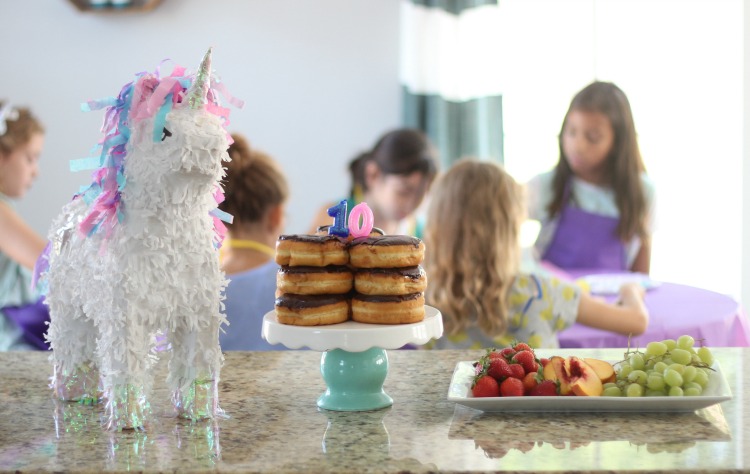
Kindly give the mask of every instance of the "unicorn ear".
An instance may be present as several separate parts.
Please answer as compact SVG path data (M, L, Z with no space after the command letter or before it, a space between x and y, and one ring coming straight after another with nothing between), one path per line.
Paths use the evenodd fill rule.
M196 73L195 79L187 93L187 103L191 109L198 109L204 107L207 101L207 96L210 85L211 56L212 52L212 47L210 47L205 54L198 70Z

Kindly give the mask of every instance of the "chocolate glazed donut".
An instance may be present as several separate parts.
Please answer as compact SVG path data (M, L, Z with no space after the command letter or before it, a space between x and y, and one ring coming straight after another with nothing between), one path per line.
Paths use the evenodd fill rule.
M277 240L275 262L280 265L295 266L316 266L320 267L330 265L346 265L349 261L346 242L333 235L283 235Z
M379 268L358 270L354 275L354 287L357 292L364 295L403 295L422 292L426 289L427 283L426 273L421 266L411 266L413 267L395 268Z
M276 298L275 304L277 319L282 324L305 326L311 326L335 324L349 320L350 305L347 295L303 295L283 294Z
M329 265L324 267L302 266L281 266L277 274L277 291L281 293L288 293L300 295L333 294L341 294L348 293L353 288L353 273L349 267Z
M351 265L356 268L391 268L408 267L418 265L423 261L425 247L423 242L418 238L404 235L386 235L354 239L349 244L349 256Z
M423 320L425 315L424 306L425 302L423 293L415 293L407 295L367 295L355 294L352 299L352 319L358 322L376 324L404 324L415 323Z

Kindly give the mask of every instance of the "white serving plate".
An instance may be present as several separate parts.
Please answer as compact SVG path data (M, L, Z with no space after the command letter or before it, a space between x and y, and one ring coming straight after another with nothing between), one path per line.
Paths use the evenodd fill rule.
M282 344L288 348L297 349L306 347L316 351L326 351L334 349L340 349L351 352L361 352L375 347L385 349L397 349L408 344L422 345L434 338L441 338L443 331L442 314L435 308L425 304L425 317L423 321L409 324L391 325L368 324L351 321L331 325L311 326L294 326L279 323L274 310L268 312L264 317L262 327L262 337L271 344Z
M652 279L647 275L640 273L610 273L606 274L593 274L584 276L578 279L586 284L589 288L590 293L601 295L617 295L621 286L627 283L635 283L639 284L646 290L650 290L658 287L661 283Z
M495 397L473 398L470 387L474 374L473 361L461 361L455 367L448 392L448 400L471 408L488 412L663 412L690 412L732 399L732 393L717 361L712 367L714 371L709 376L709 381L702 395L686 397L599 397L563 396L533 397L529 396L515 397Z

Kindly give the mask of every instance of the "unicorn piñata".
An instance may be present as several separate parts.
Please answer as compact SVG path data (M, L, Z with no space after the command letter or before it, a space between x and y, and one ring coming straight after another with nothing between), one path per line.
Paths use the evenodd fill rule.
M216 207L224 195L219 184L224 175L222 160L228 160L227 110L218 104L218 91L228 97L220 82L212 82L210 48L195 74L185 74L185 69L177 66L169 77L160 77L159 73L139 73L134 81L124 86L117 98L87 103L89 109L107 107L99 157L72 161L72 168L86 168L86 160L95 161L92 185L75 195L52 225L49 246L36 268L46 288L51 321L47 337L52 349L52 387L57 397L64 400L93 401L103 395L108 429L142 428L149 412L149 399L153 384L152 368L161 349L171 347L167 383L172 393L172 401L180 415L194 420L218 416L218 382L223 358L218 341L220 326L225 320L221 298L226 281L219 265L217 249L226 229L218 218L228 219Z

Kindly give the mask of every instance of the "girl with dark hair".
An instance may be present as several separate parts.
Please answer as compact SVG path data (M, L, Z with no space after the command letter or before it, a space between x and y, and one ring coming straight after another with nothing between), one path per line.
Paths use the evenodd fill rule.
M583 89L574 97L565 116L559 138L560 159L554 170L537 176L528 183L528 206L530 218L540 221L541 229L534 248L541 259L563 269L574 269L649 272L654 212L654 187L646 173L639 149L632 112L628 99L620 88L610 82L594 82Z
M388 234L400 234L421 236L421 223L416 219L415 212L423 200L437 173L437 160L435 150L424 133L413 129L397 129L382 136L375 145L372 150L361 154L350 163L349 168L352 184L347 202L348 212L359 202L366 202L373 212L375 225ZM333 202L320 209L313 222L310 233L315 233L319 226L330 225L332 221L326 210L337 203Z

